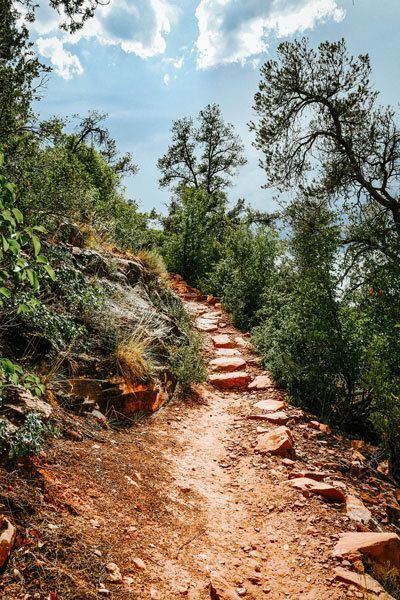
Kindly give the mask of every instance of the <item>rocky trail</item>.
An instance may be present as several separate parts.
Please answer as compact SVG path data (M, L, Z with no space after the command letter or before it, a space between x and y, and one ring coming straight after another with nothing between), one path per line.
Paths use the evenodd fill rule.
M42 517L41 527L50 527L54 545L73 531L79 535L80 545L64 549L71 554L71 578L82 578L81 598L222 600L247 599L335 600L346 598L391 598L376 581L362 571L371 560L375 568L400 570L400 541L392 514L399 510L400 494L380 470L371 467L367 447L361 441L345 439L300 410L286 405L284 393L275 387L269 375L262 370L247 338L232 326L222 308L197 299L196 294L182 282L177 286L204 337L210 376L208 383L197 386L190 400L171 402L129 431L107 431L96 440L56 445L41 471L46 483L43 497L53 511ZM40 595L12 596L12 584L4 598L46 598ZM79 598L66 589L63 598Z

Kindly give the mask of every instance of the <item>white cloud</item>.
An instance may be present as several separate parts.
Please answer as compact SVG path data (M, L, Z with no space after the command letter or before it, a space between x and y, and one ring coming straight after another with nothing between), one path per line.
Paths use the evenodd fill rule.
M170 81L170 76L169 74L165 74L163 78L164 83L165 85L169 85Z
M54 67L56 73L64 79L71 79L74 74L79 75L83 73L83 69L78 57L74 55L65 49L61 40L55 37L43 38L41 37L37 39L38 49L41 55L49 59Z
M96 10L95 16L87 21L82 29L73 34L62 34L58 28L63 19L53 10L47 6L47 0L40 0L37 18L33 26L37 34L41 36L38 41L39 52L51 60L52 64L57 65L56 72L61 75L67 71L59 67L61 53L60 48L64 43L75 44L84 39L93 39L103 45L110 45L119 46L125 53L132 53L144 59L165 53L166 47L166 38L177 18L178 11L166 0L112 0L108 3L100 4ZM76 61L72 72L80 74ZM80 65L79 59L64 49L67 55L77 60ZM54 37L43 37L50 34Z
M201 0L196 10L196 16L198 21L199 33L196 45L198 54L197 61L198 68L205 69L218 65L239 62L243 64L250 58L262 53L268 49L268 36L273 34L279 37L285 37L311 29L318 23L331 19L338 22L344 18L346 12L338 6L338 0L262 0Z

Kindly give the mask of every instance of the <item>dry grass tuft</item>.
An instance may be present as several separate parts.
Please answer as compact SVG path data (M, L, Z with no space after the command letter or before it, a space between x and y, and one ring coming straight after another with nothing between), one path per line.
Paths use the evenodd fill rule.
M152 374L153 368L148 356L150 342L149 338L139 338L131 337L117 345L115 352L115 360L118 371L123 378L127 385L133 386L138 383L150 380Z
M168 272L165 264L163 259L161 255L154 251L140 250L136 255L137 259L141 262L146 271L155 275L165 280L168 276Z

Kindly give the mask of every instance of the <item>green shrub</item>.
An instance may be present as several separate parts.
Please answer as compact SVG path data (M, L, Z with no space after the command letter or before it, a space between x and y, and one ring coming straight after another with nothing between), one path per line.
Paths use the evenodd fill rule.
M51 425L44 423L39 413L33 411L27 414L24 424L17 429L15 433L10 433L6 420L0 422L0 447L3 452L7 450L9 458L14 459L24 456L35 456L43 449L43 445L45 440L48 435L52 435L57 437L59 433L57 429Z

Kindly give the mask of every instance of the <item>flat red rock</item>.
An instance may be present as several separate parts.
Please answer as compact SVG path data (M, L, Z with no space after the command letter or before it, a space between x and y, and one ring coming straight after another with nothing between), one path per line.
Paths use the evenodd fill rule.
M299 478L295 478L290 480L290 484L297 489L303 492L311 494L317 494L322 496L334 502L346 502L346 497L342 490L331 485L327 483L316 481L307 477L301 477Z
M248 385L249 389L251 389L262 390L267 389L273 386L273 383L271 379L268 375L258 375L260 376L256 376L254 380Z
M236 371L244 368L247 362L241 358L237 357L220 357L210 361L210 365L214 370L228 372Z
M349 518L356 522L366 525L368 525L372 518L372 515L370 511L364 504L360 498L353 496L348 496L346 500L346 512Z
M305 478L310 479L321 482L322 481L327 477L327 474L323 472L319 471L307 471L303 470L305 471L292 471L289 475L289 479L301 478Z
M284 425L288 422L289 418L289 417L286 413L282 411L277 411L279 412L275 412L264 415L264 419L269 422L273 424L280 425Z
M224 356L241 356L241 354L239 350L234 348L220 348L216 350L216 355L217 357Z
M215 323L211 321L203 320L198 320L196 323L196 328L200 331L208 332L212 332L218 330L218 325Z
M285 407L285 403L283 401L271 400L264 400L257 402L253 407L262 410L273 412L281 411Z
M286 426L281 426L268 433L263 433L258 436L256 450L262 454L272 454L285 457L293 454L293 439L291 431Z
M210 376L209 381L212 385L218 388L222 389L233 388L242 388L246 387L249 381L250 377L248 373L241 371L235 371L237 372L215 374Z
M234 348L235 345L228 335L224 334L222 334L218 335L212 336L212 340L215 347L220 348Z
M373 560L376 564L380 565L387 570L388 566L400 575L400 539L397 534L389 532L378 533L372 532L350 532L342 535L334 548L333 553L333 557L343 557L356 554L366 555Z
M335 577L338 580L355 586L361 589L373 594L377 594L383 600L385 598L389 599L391 597L387 595L383 587L374 579L370 575L366 574L359 574L355 572L349 570L342 567L338 567L334 569Z

